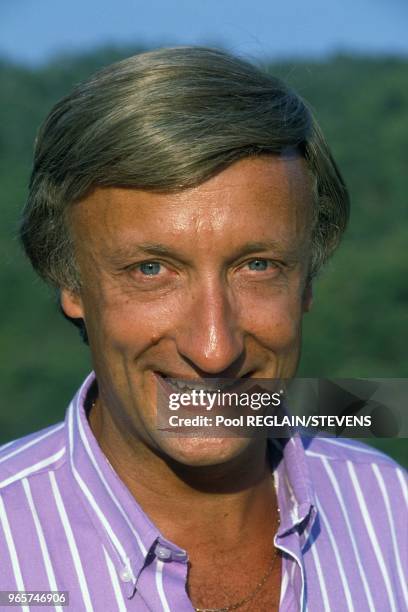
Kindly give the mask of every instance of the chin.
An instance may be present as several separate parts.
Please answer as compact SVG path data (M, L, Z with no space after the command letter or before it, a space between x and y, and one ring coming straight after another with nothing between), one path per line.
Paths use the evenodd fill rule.
M159 445L161 454L167 460L181 464L185 466L195 467L214 466L227 464L245 453L253 440L250 438L238 437L216 438L171 436L173 437L162 438Z

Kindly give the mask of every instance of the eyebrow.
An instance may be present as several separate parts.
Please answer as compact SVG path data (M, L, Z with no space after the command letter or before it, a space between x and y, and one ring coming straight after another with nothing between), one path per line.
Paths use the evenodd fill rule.
M277 254L291 258L296 257L299 251L299 248L293 248L293 246L289 247L288 245L284 243L271 240L265 241L253 241L245 243L243 247L239 249L237 255L238 257L243 256L257 252L262 251L272 251Z
M116 249L114 253L108 255L109 259L120 260L129 258L144 254L156 256L175 258L186 263L186 258L184 254L176 248L167 246L161 243L139 243L132 245L123 245ZM254 241L247 242L232 253L228 258L232 261L251 254L262 251L271 251L278 256L284 257L290 260L295 260L299 257L300 245L296 248L290 247L284 243L279 242L272 240Z
M142 254L147 254L161 256L166 256L181 257L181 253L176 250L178 249L170 248L164 244L156 243L136 243L138 244L123 245L116 248L113 254L109 254L109 258L113 257L114 259L118 259L132 257Z
M151 255L159 257L166 257L179 260L184 263L187 263L186 257L181 252L174 248L170 248L164 244L158 243L134 243L136 244L120 245L110 252L104 254L105 259L115 266L119 266L136 257L140 257L142 255Z

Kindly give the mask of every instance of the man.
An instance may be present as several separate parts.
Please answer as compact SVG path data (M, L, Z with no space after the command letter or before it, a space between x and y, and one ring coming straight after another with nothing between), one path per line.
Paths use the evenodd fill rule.
M0 588L9 591L68 591L71 610L154 610L159 611L223 610L400 611L408 606L406 582L406 485L402 470L390 459L363 445L326 439L303 439L297 434L283 441L249 437L169 436L156 425L158 388L170 395L183 379L191 392L220 379L289 379L295 375L300 353L302 316L312 305L312 279L336 247L347 222L349 196L316 123L303 101L279 81L228 54L203 48L175 48L139 55L109 67L78 87L52 110L38 136L29 197L22 225L23 244L38 274L58 288L63 312L79 326L90 347L93 370L70 405L65 422L3 448L1 459ZM63 601L53 599L54 608L61 610Z

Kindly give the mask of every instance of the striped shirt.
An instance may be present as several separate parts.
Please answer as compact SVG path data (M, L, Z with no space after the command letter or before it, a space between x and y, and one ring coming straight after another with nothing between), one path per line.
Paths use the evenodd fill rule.
M89 426L84 406L86 395L95 378L91 373L69 406L64 422L6 445L0 451L0 590L69 591L70 611L157 611L192 612L193 608L186 592L188 560L186 552L164 537L141 509L105 458ZM405 471L389 458L363 444L339 439L303 438L296 433L284 446L275 477L281 521L274 543L282 552L281 611L340 612L398 612L408 610L407 571L408 538L407 485ZM38 607L22 605L24 611ZM63 612L62 606L54 605L55 610Z

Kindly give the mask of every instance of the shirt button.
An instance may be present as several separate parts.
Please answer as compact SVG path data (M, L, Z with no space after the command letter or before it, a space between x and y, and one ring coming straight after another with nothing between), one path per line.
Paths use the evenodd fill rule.
M159 545L156 548L156 555L159 559L166 560L170 559L172 555L172 551L167 548L163 546Z
M120 572L120 579L124 582L131 582L132 580L132 576L129 568L125 567L123 567Z
M174 554L174 558L178 560L183 561L187 559L187 554L185 551L181 551L179 552L175 552Z

